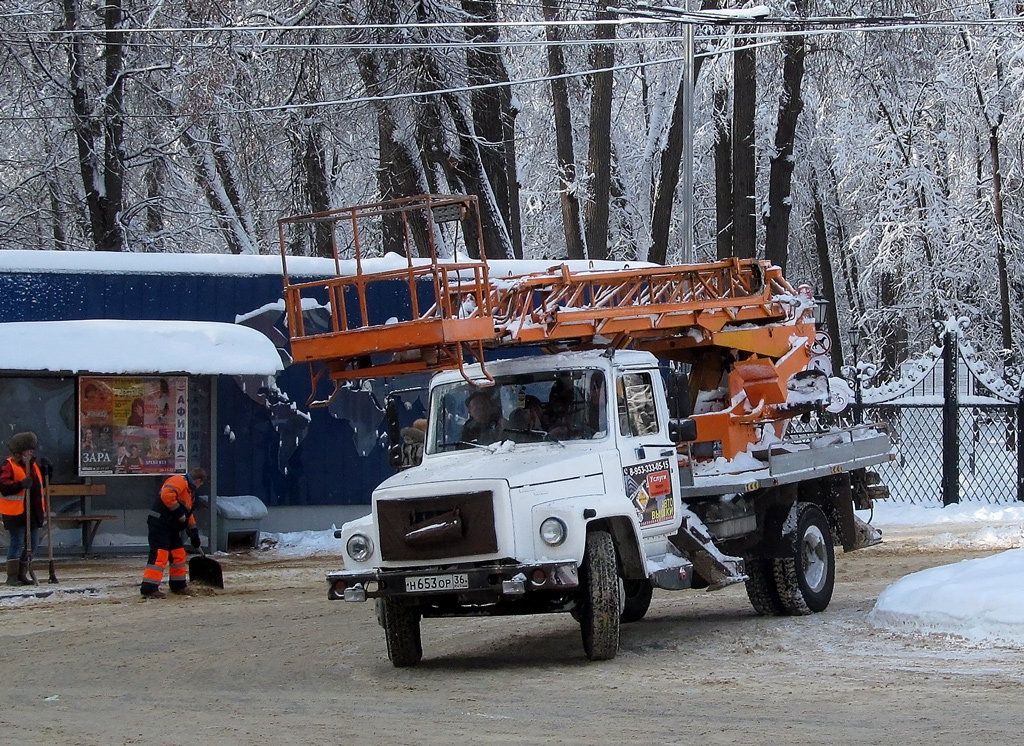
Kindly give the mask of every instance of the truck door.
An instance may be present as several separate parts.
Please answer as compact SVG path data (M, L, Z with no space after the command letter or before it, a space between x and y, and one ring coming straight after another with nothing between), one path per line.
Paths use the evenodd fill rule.
M616 403L621 462L625 491L637 512L643 535L655 535L673 532L679 527L681 519L676 502L679 483L678 465L675 448L667 434L667 422L657 404L658 389L650 372L619 371L616 378Z

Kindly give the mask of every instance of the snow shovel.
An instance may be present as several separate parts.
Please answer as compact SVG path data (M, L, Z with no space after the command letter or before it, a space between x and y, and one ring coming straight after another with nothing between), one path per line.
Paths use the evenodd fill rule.
M59 581L55 573L55 568L53 555L52 532L51 526L52 520L52 511L49 492L49 471L53 467L48 463L42 463L43 479L43 491L46 508L47 518L46 523L49 561L48 565L49 575L48 583L56 585Z
M31 491L31 486L24 490L25 495L24 502L25 530L25 548L24 553L26 566L25 567L25 576L31 580L31 585L39 586L39 584L32 566L33 557L32 538ZM33 468L35 461L34 459L27 464L29 476L33 473Z
M200 547L201 556L194 556L189 560L188 571L190 582L224 589L223 572L220 563L205 555L205 551Z

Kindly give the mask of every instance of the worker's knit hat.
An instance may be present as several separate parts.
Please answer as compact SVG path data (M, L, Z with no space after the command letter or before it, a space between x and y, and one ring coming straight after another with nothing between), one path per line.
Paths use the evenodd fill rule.
M38 441L35 432L28 431L14 434L10 439L8 445L11 454L16 455L21 453L26 450L38 448Z

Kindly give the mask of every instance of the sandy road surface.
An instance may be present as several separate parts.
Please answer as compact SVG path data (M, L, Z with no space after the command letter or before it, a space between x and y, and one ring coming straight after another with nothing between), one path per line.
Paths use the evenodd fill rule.
M826 613L802 618L760 618L752 612L741 585L718 592L657 593L648 617L623 629L621 653L611 662L589 663L583 656L578 627L568 615L512 619L430 620L423 623L424 662L411 670L391 667L371 605L327 602L322 573L337 566L329 557L270 563L253 556L223 558L228 588L201 597L143 601L136 594L141 558L60 564L61 589L91 585L102 589L99 597L69 596L0 607L0 744L290 745L295 744L910 744L1018 744L1024 727L1024 650L983 648L941 638L907 638L869 628L864 619L882 589L907 573L985 553L921 552L911 531L878 547L839 557L836 597Z

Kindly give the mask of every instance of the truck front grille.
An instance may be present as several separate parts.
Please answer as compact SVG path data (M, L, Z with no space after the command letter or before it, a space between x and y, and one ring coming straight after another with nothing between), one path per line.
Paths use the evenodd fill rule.
M380 500L377 504L377 521L379 527L382 559L392 561L441 559L493 553L498 550L494 525L493 496L490 491L469 493L406 499Z

